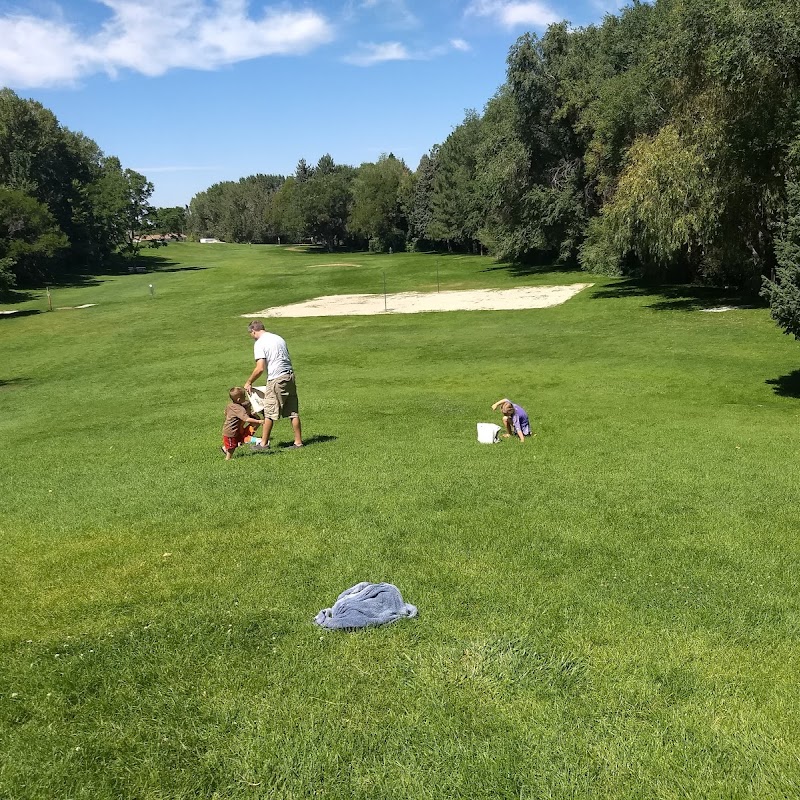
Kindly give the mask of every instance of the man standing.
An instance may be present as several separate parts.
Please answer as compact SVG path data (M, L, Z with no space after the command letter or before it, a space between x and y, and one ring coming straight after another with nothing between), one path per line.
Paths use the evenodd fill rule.
M263 373L267 379L267 386L264 402L264 420L260 445L255 445L254 449L265 449L269 447L269 440L274 421L280 418L290 418L294 434L294 447L299 448L303 446L298 400L293 369L286 342L282 337L266 331L262 322L255 320L248 325L249 334L254 340L254 355L256 366L244 386L247 392L251 391L253 381Z

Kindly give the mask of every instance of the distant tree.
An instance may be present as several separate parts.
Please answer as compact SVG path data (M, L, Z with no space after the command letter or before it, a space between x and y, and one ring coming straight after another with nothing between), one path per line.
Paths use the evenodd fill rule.
M511 93L504 87L487 105L483 120L481 141L476 152L477 168L476 185L485 209L478 234L483 244L498 258L522 259L533 251L548 248L548 243L533 230L535 224L530 218L525 196L531 187L530 159L518 131L517 109ZM430 210L422 220L430 220Z
M716 211L721 203L708 167L699 148L681 137L674 126L666 125L655 137L641 137L629 148L625 167L619 179L616 192L590 227L589 239L583 253L584 264L590 270L600 272L620 272L626 258L632 255L642 271L656 278L679 277L689 281L693 276L692 266L707 245L717 220Z
M407 225L407 246L414 249L429 245L428 232L432 218L432 198L439 146L435 145L427 154L423 154L418 165L416 172L408 173L402 180L399 192L399 203Z
M314 174L313 168L309 166L304 158L301 158L297 165L294 176L297 183L304 183L312 178Z
M335 172L337 168L335 163L330 154L324 154L319 160L312 173L312 178L314 175L321 176Z
M343 242L347 236L347 226L352 196L351 185L355 171L352 167L335 165L329 156L323 156L312 178L298 185L297 201L303 217L303 229L305 234L319 240L330 250Z
M96 199L97 206L106 226L109 240L115 244L119 252L136 257L141 249L140 235L148 229L153 208L148 201L155 187L143 175L130 169L123 169L117 157L110 157L105 161Z
M242 238L234 240L264 243L273 239L280 233L270 221L269 211L272 198L285 181L284 176L257 174L240 180L236 188L239 199L239 212L241 216Z
M571 66L568 59L573 49L580 48L581 42L574 43L577 35L565 23L551 26L542 40L528 33L518 40L509 52L507 82L487 107L478 155L479 191L485 205L481 235L498 256L522 259L547 257L567 261L574 257L583 235L585 223L585 206L591 195L586 192L583 174L583 147L575 129L574 111L562 105L570 85L564 74Z
M0 185L0 291L15 285L19 280L28 281L49 277L48 266L54 256L68 247L68 240L45 205L21 190Z
M14 259L14 278L24 283L68 273L72 270L98 267L115 251L134 253L139 250L139 235L150 227L152 185L142 174L123 168L118 158L105 156L96 143L83 134L73 132L62 126L53 114L36 101L22 99L9 89L0 89L0 187L21 193L4 195L5 212L14 207L19 212L13 221L15 225L24 221L25 234L13 235L6 231L4 263L6 277L10 274L9 259Z
M272 197L284 183L284 176L256 174L238 180L217 183L192 198L187 211L187 230L193 238L214 237L231 242L266 242L279 234L270 221Z
M777 263L774 279L764 278L761 293L769 302L772 317L785 332L800 340L800 139L796 139L790 151L789 162L791 166L786 189L786 206L776 245Z
M25 192L47 206L54 218L69 223L68 209L73 175L67 152L64 132L54 114L36 101L22 99L9 89L1 89L0 94L0 183Z
M71 183L69 206L69 224L59 223L70 241L69 260L82 265L104 263L115 250L117 245L108 237L108 229L103 220L103 210L97 206L98 188L106 158L99 146L91 139L82 134L64 130L66 145L69 156Z
M289 177L271 197L267 212L267 223L271 231L283 241L299 241L305 234L305 225L303 211L300 204L301 186L296 177Z
M213 185L206 190L195 195L190 201L187 213L187 234L194 239L216 237L224 240L222 229L223 210L225 205L223 184L218 183Z
M107 228L102 221L102 212L95 208L96 185L101 176L104 155L96 143L82 134L73 132L61 126L53 113L34 100L24 100L7 88L0 91L0 184L23 191L47 207L59 228L69 240L69 247L60 249L61 258L49 259L48 271L68 271L72 264L99 264L114 248L114 244L107 239Z
M427 238L446 242L449 248L453 246L471 248L476 244L482 219L482 202L477 187L477 166L476 157L481 135L481 119L475 111L471 110L466 113L464 121L456 127L439 148L431 198L431 216L427 231Z
M361 165L356 172L352 185L352 207L348 223L348 230L365 238L370 242L371 249L383 251L404 247L408 223L401 205L400 191L404 180L410 173L404 162L391 155L381 157L377 163L366 163Z
M176 207L160 207L154 208L151 217L150 229L155 233L166 234L184 234L186 227L186 208L181 206Z
M333 249L347 236L347 223L351 197L349 177L341 173L332 173L327 175L317 176L306 184L302 197L303 202L304 230L308 235L321 241L329 251Z

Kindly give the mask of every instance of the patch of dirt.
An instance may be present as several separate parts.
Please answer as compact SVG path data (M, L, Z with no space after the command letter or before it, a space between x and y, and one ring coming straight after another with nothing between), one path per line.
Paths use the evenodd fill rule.
M242 315L244 317L294 317L372 315L391 313L413 313L464 310L515 310L550 307L561 304L582 290L593 285L589 282L570 285L451 291L422 293L410 292L385 295L375 294L334 295L315 298L305 302L270 308Z

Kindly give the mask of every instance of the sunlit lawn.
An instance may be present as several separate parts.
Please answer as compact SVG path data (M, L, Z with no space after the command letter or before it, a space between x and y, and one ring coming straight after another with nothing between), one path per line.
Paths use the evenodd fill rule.
M479 257L310 253L269 247L181 244L149 254L155 273L110 276L53 291L54 306L98 305L49 313L42 293L12 307L43 312L0 319L0 580L0 797L17 798L547 798L773 798L800 796L800 605L798 596L800 345L780 334L763 308L704 314L728 297L676 288L661 292L581 273L516 270ZM245 382L253 362L244 313L325 294L383 291L384 272L388 291L491 287L596 281L563 306L543 310L283 319L268 325L287 339L295 363L307 449L238 456L226 465L218 448L227 388ZM360 633L322 632L310 620L343 590L361 580L390 581L421 611L418 619ZM476 443L475 422L496 420L488 406L504 395L528 408L537 437L487 446ZM291 441L289 424L276 424L276 443Z

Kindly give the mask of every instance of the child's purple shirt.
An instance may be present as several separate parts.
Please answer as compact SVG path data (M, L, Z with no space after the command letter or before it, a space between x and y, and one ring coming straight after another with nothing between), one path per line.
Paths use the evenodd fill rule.
M516 434L520 432L525 436L530 435L531 433L529 419L526 411L520 406L512 402L514 409L514 414L512 420L512 427Z

